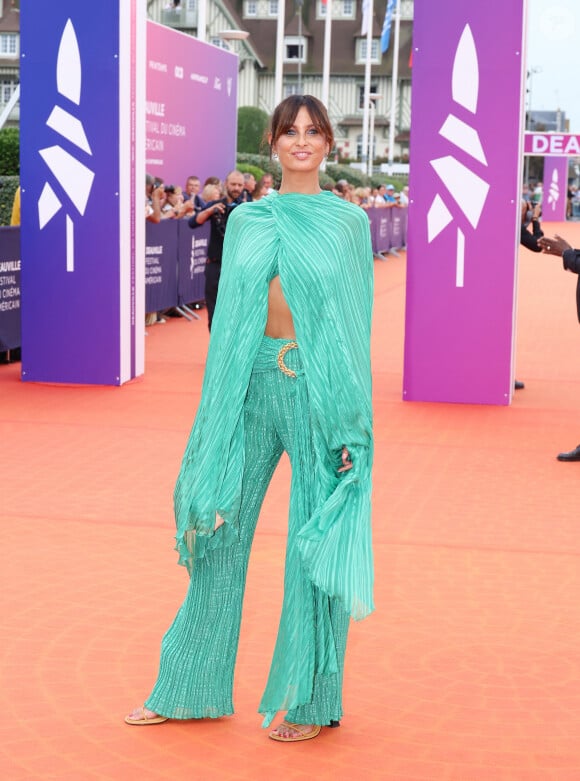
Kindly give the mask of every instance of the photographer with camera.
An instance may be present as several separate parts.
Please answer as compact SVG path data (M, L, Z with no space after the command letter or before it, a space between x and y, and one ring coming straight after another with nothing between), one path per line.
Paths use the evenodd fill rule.
M211 332L211 324L217 298L225 232L228 218L235 207L241 202L240 197L244 188L244 177L239 171L235 170L228 174L225 181L225 187L226 195L222 199L209 201L203 209L195 213L190 219L188 223L192 229L198 228L208 220L212 220L208 248L208 256L204 272L205 276L205 299L208 315L208 327Z
M542 249L538 242L544 235L540 225L541 209L541 203L533 203L522 198L521 205L521 217L520 244L524 246L531 251L541 253ZM520 390L525 388L524 382L516 379L514 385L515 390Z
M522 199L521 214L521 228L520 243L528 249L534 252L541 252L542 248L539 246L538 241L544 235L540 225L541 209L541 203L532 203Z

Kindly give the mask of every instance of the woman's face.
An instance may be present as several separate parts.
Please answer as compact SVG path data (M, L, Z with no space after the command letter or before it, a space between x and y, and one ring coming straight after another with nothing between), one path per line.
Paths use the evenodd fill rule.
M278 154L281 168L293 172L310 172L318 169L324 158L329 152L328 143L325 137L314 125L307 109L303 106L299 110L292 126L279 136L273 147L272 151Z

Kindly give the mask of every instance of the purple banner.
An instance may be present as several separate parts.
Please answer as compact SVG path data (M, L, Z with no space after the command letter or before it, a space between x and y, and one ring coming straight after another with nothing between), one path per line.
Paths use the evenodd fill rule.
M178 305L203 301L205 296L205 278L204 273L207 257L207 250L211 226L209 221L194 230L190 228L186 220L179 220L178 225L178 254L179 258L178 271Z
M370 232L371 236L371 240L373 252L378 252L381 251L377 249L376 240L376 229L377 215L379 210L374 208L370 208L366 210L369 221Z
M407 212L406 208L395 207L390 209L389 209L391 218L390 239L391 249L399 249L405 246L406 234Z
M410 186L412 198L409 206L405 351L403 395L406 400L509 404L513 386L513 358L515 275L519 231L523 74L523 0L492 0L485 4L466 3L462 0L416 4L413 34L413 89ZM502 117L502 136L499 144L497 118ZM489 19L502 19L501 24L491 25Z
M118 385L140 372L135 356L137 337L143 341L143 328L136 337L134 300L136 294L135 243L128 239L135 231L135 184L128 161L130 155L142 171L142 159L134 139L134 116L144 108L144 100L130 99L131 60L138 55L130 49L144 43L144 8L133 1L102 0L97 14L91 4L65 0L55 5L36 0L29 0L21 10L21 87L23 97L20 116L23 288L22 331L22 379L36 381ZM144 80L143 57L134 69L132 77ZM139 228L142 232L143 206L139 210ZM138 194L143 205L143 179Z
M188 176L197 175L203 183L208 176L217 176L223 179L235 166L237 121L237 89L238 57L222 49L201 42L190 36L149 21L147 25L146 168L147 172L162 179L165 183L183 186Z
M145 311L149 313L173 307L177 304L178 230L175 220L165 220L158 224L147 222L146 227L145 273Z
M373 248L375 252L388 252L392 246L391 241L391 220L390 209L381 208L373 209L375 215L372 224L373 231L372 236L374 243Z
M16 349L21 346L21 271L20 248L20 227L0 227L0 352Z
M543 189L542 204L542 217L544 221L566 221L566 216L568 179L568 158L559 156L553 157L549 156L544 159Z
M524 138L524 153L527 155L542 156L546 155L553 156L576 156L580 155L580 135L553 133L536 133L526 132Z
M407 221L408 209L399 207L385 208L376 208L374 207L367 210L367 214L369 218L371 233L372 246L375 253L385 253L392 249L398 249L406 245Z

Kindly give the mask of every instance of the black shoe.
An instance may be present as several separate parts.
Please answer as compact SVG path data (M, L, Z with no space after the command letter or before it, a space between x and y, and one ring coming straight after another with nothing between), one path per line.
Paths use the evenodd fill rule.
M556 456L559 461L580 461L580 444L576 448L568 452L561 453Z
M525 386L524 382L516 380L515 379L514 385L514 389L516 390L520 390L525 388Z

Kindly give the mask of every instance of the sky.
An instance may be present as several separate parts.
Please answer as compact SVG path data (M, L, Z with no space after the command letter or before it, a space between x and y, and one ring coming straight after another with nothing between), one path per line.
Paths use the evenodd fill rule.
M531 95L531 110L555 110L559 107L570 121L569 133L580 134L580 51L578 45L580 38L580 0L528 0L527 68L528 74L533 68L534 72L528 79L528 108Z

